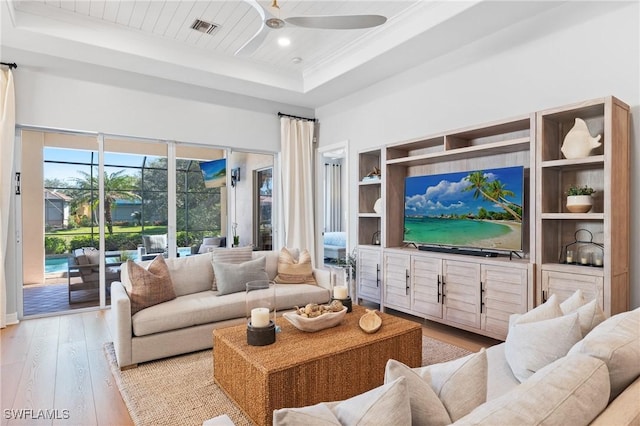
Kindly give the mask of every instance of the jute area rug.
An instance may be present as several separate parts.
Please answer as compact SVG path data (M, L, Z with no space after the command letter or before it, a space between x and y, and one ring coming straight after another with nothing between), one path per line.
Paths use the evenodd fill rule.
M141 364L136 368L122 371L118 368L112 343L108 343L103 347L113 375L135 425L202 425L203 421L226 413L237 426L253 424L213 381L213 363L211 349L185 355ZM428 365L458 358L471 353L467 350L427 337L423 335L422 356L422 365Z

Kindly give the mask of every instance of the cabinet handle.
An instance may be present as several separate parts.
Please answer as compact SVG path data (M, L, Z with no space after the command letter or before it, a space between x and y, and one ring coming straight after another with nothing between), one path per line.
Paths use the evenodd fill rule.
M446 283L445 281L444 274L441 279L441 283L442 293L441 291L442 302L443 306L445 303L445 299L446 295L445 288Z
M440 303L440 299L441 293L440 289L441 283L441 277L438 273L437 280L437 303Z
M410 277L409 270L407 269L405 269L405 273L406 289L406 295L409 295L409 281Z
M543 290L542 293L542 303L545 303L547 300L546 293L547 292Z
M483 284L484 283L480 282L480 312L482 315L483 311L483 304L484 306L483 299L483 292L484 294Z
M378 264L376 264L376 287L379 287L380 277L379 278L380 270L380 265Z

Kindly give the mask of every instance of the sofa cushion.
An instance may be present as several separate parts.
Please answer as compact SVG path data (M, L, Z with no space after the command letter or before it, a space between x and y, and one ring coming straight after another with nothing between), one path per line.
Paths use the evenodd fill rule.
M504 352L505 342L492 346L486 349L487 357L487 401L497 398L505 394L520 384L519 380L515 377L506 359Z
M611 395L612 400L618 396L622 391L640 375L640 307L632 311L615 315L596 326L587 336L570 349L569 354L586 354L600 359L606 363L610 375Z
M466 415L476 407L486 401L487 367L487 359L486 352L483 348L480 352L452 361L412 369L417 375L421 377L426 385L430 386L444 406L451 420L454 421ZM385 381L394 380L401 372L396 363L390 362L385 373ZM415 380L410 382L415 384Z
M214 262L231 263L236 263L234 264L242 263L248 261L252 259L252 246L245 246L247 247L227 248L223 248L213 249L212 254ZM217 281L214 273L211 289L215 291L217 290Z
M265 270L269 276L269 280L274 280L277 275L279 252L275 251L252 251L252 258L255 259L262 257L265 258Z
M403 377L346 400L336 403L322 403L312 406L297 408L289 408L274 410L273 415L273 425L285 426L312 425L363 425L374 424L397 425L411 425L411 413L405 380Z
M217 292L208 290L198 293L188 294L159 305L152 306L139 312L131 318L134 336L141 336L237 318L242 318L246 316L246 296L244 292L228 294L223 297L217 297ZM329 299L329 290L315 285L276 285L276 310L280 311L303 305L307 303L326 303Z
M213 280L213 269L211 263L211 254L205 254L201 255L195 255L176 258L164 259L169 269L174 287L177 296L199 292L211 289L211 284Z
M386 383L396 380L401 377L405 377L410 401L412 423L417 425L432 426L447 425L451 423L451 419L445 407L427 381L406 365L396 360L391 359L386 363L384 379Z
M313 270L310 253L305 249L301 251L297 261L287 248L283 247L280 252L278 262L278 274L274 280L276 283L283 284L298 284L302 283L307 284L315 284L316 282L313 276Z
M131 303L131 311L132 315L144 309L176 298L170 274L163 257L159 255L150 263L146 269L142 266L128 260L126 264L130 281L127 290Z
M584 355L577 354L561 358L541 369L520 385L501 397L483 404L454 424L463 425L535 425L545 424L568 425L588 424L608 405L609 391L609 378L606 365L600 360Z
M521 383L541 368L566 355L573 345L582 338L577 312L566 316L528 323L517 323L510 329L505 342L505 356L514 375Z
M222 296L233 293L246 291L246 283L250 281L259 280L268 280L268 276L265 271L265 257L251 260L239 264L218 262L214 260L213 265L214 274L217 278L216 280L218 291L218 296Z

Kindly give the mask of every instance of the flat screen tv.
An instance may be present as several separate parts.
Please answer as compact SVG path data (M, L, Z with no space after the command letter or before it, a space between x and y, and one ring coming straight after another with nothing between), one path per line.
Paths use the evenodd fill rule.
M406 177L405 183L404 230L404 242L429 247L485 249L497 252L522 251L522 226L524 171L522 166L460 172Z

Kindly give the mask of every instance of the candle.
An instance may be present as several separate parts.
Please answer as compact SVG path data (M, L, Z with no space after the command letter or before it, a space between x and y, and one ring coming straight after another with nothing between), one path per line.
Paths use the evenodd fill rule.
M585 256L581 257L581 264L586 265L589 263L588 260L589 259Z
M333 293L334 299L340 299L342 300L347 299L348 295L346 286L336 286Z
M594 255L594 264L597 266L601 266L603 265L603 261L602 254L598 253Z
M263 328L269 325L269 308L255 308L251 310L251 326L258 328Z

